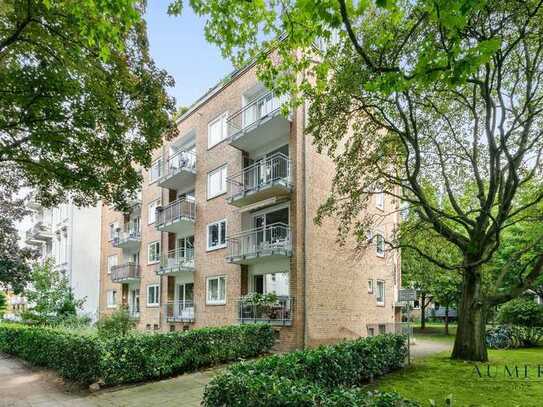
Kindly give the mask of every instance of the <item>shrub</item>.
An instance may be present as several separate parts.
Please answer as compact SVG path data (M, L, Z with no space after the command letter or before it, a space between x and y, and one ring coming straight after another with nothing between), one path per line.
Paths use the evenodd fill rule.
M130 318L129 311L125 308L120 308L114 312L110 315L102 318L96 323L98 334L102 337L123 336L136 327L136 321Z
M496 349L506 349L512 347L514 343L513 340L513 334L511 328L507 326L497 326L487 330L485 339L488 347Z
M72 332L43 327L14 324L0 324L0 351L14 355L35 365L55 369L62 377L79 382L89 383L95 380L100 373L101 344L96 336L82 335Z
M274 335L271 326L262 324L231 326L215 328L205 328L188 331L163 334L151 334L131 333L125 336L112 338L104 341L103 380L108 384L115 384L148 380L179 374L207 366L256 356L269 351L274 344Z
M407 344L405 335L381 335L376 337L372 337L346 342L332 346L322 346L318 348L267 357L256 361L240 363L232 366L214 378L205 389L204 402L206 406L218 406L311 405L315 405L315 400L328 400L337 388L355 386L366 382L373 377L382 375L403 366L407 356Z
M268 351L274 343L273 329L268 325L248 325L198 329L186 332L145 334L135 332L122 336L106 338L95 335L83 335L72 331L38 326L5 323L0 325L0 351L17 356L33 364L54 369L64 378L85 383L95 382L101 379L107 384L118 384L159 378L182 373L201 367L259 355Z
M521 326L526 327L543 327L543 307L531 299L527 298L516 298L502 305L499 310L498 316L498 320L500 324Z
M512 325L501 325L487 330L486 337L486 343L491 348L501 349L527 347L533 347L538 345L543 339L543 327L532 327Z

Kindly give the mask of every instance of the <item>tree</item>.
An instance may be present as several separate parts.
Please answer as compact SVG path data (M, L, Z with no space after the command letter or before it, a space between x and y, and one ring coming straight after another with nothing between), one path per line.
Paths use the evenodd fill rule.
M537 255L532 272L520 283L492 295L486 295L482 289L484 265L491 260L500 245L502 235L525 211L543 199L543 189L535 190L530 201L522 204L515 198L525 184L538 176L543 136L541 132L543 35L542 0L408 0L355 2L344 0L300 1L288 0L248 1L190 0L195 12L207 16L205 31L208 40L219 45L223 53L238 65L251 59L257 63L260 80L279 93L291 94L292 105L299 105L305 99L310 107L306 133L312 137L319 151L327 153L336 163L337 171L329 200L324 204L319 217L334 216L340 223L340 237L352 232L362 243L368 228L375 220L365 210L369 198L379 187L391 197L407 202L419 214L422 227L448 241L462 254L459 262L443 263L429 252L418 253L444 269L462 273L463 277L458 326L452 357L458 359L484 361L488 358L484 340L486 310L517 295L531 285L543 269L543 254ZM442 192L442 202L436 202L426 188L429 183ZM169 11L175 14L181 11L182 0L174 0ZM398 239L388 239L389 248L401 247Z
M19 239L16 226L16 222L22 219L28 212L25 208L24 201L21 197L17 197L17 193L21 185L20 175L15 169L8 166L0 166L0 287L7 287L17 293L21 292L29 281L31 270L30 264L36 258L36 254L32 249L26 248L21 248L19 244Z
M74 296L68 280L66 277L54 269L54 264L52 259L47 259L44 264L34 264L32 271L30 287L25 291L25 295L32 307L31 311L26 313L25 318L29 318L42 323L57 323L76 316L77 310L82 308L86 299L76 299Z
M99 197L119 207L125 207L127 197L139 188L141 177L135 167L150 165L151 151L161 145L163 134L174 129L170 116L174 110L174 102L164 90L174 83L167 73L157 68L149 54L146 26L143 17L145 1L131 0L108 1L88 0L3 0L0 6L0 166L10 166L18 170L25 183L38 191L39 200L46 206L57 204L69 197L78 205L94 204Z

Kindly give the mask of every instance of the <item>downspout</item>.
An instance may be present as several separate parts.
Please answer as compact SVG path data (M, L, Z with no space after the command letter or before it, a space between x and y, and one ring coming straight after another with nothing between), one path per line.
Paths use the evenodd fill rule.
M305 131L306 103L304 103L302 110L302 146L301 169L303 182L302 197L303 206L302 207L302 225L301 225L303 232L303 263L302 267L303 273L303 299L304 297L303 316L304 323L303 328L303 347L306 348L308 343L308 332L307 309L307 274L306 270L307 258L307 252L306 248L307 236L306 218L307 214L307 185L306 162L306 152L307 154Z

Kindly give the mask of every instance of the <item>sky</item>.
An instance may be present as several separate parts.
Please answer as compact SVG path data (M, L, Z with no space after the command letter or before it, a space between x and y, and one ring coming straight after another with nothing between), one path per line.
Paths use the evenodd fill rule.
M175 97L177 106L189 106L197 99L233 70L231 63L223 59L217 46L207 42L204 35L204 19L195 15L186 1L182 15L177 17L167 15L168 0L149 0L147 8L146 17L150 47L150 51L158 67L166 70L175 79L175 87L168 89L169 94Z

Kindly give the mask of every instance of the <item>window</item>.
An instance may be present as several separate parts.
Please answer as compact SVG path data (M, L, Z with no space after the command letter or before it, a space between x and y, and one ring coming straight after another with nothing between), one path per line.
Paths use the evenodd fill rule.
M384 305L385 303L385 282L381 280L378 280L377 283L377 298L376 296L377 305Z
M207 304L226 304L226 276L219 276L217 277L212 277L207 279Z
M160 241L157 241L149 243L148 248L148 264L150 264L159 262L160 258Z
M222 141L227 138L228 133L227 132L227 118L228 114L225 112L215 119L208 124L208 149L216 145Z
M223 220L207 225L207 250L213 250L226 247L226 220Z
M157 208L160 204L160 200L155 200L148 204L148 224L151 224L155 222L156 220L156 210Z
M162 159L160 158L155 161L152 164L149 170L149 183L152 183L159 179L162 175Z
M112 268L118 264L118 262L117 255L111 255L113 256L108 256L107 261L107 269L109 275L112 271Z
M413 304L413 308L416 309L420 309L420 304L419 300L415 300Z
M116 237L117 233L117 231L119 227L117 222L113 223L112 222L109 226L109 239L110 241L114 239Z
M368 336L374 336L374 328L372 327L373 328L368 328Z
M158 306L159 304L159 285L157 284L152 284L154 285L149 285L147 288L147 306Z
M385 243L383 235L381 233L377 233L375 236L375 243L376 255L380 257L384 257L385 251Z
M383 191L377 191L375 195L375 204L376 208L381 209L379 210L384 210L385 200L385 195ZM382 187L379 187L379 189L382 189Z
M379 324L378 326L379 334L382 335L386 333L386 325L384 324Z
M208 173L207 194L207 198L210 199L226 192L227 188L226 184L227 170L227 166L225 165Z
M370 279L368 281L368 293L373 294L373 281L374 280Z
M108 308L112 308L116 307L117 300L116 295L117 297L117 293L116 290L108 290L107 293L107 306Z

